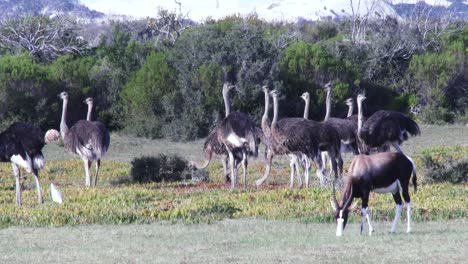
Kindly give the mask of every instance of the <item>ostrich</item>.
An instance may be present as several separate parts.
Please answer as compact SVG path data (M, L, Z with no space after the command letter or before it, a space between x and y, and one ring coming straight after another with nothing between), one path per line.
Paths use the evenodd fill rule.
M93 121L91 120L92 116L93 100L93 98L89 97L87 98L83 101L83 102L88 105L87 117L86 120L89 121Z
M343 154L348 153L352 153L355 155L359 154L356 140L357 124L350 120L346 119L334 118L330 117L331 107L331 83L328 83L324 86L327 93L326 100L326 113L324 123L333 127L338 133L341 142L340 147L340 153ZM338 167L340 171L340 175L344 174L343 173L343 161L342 158L338 159ZM327 153L322 153L323 168L327 167L326 166ZM306 108L308 104L306 101ZM308 109L305 110L308 111Z
M231 190L234 189L237 179L237 173L235 161L235 155L238 151L241 153L242 157L241 163L243 168L244 184L244 188L246 188L247 166L247 155L252 155L256 157L258 153L258 142L255 125L248 115L240 112L230 112L229 91L236 86L226 82L223 86L223 96L226 112L226 117L222 120L220 122L215 129L218 140L220 142L224 145L228 153L231 179Z
M194 161L189 161L189 167L193 169L205 169L209 164L211 160L213 153L221 156L221 160L223 167L223 174L225 178L225 182L227 183L231 181L230 177L230 173L228 169L228 162L229 156L225 146L222 142L218 140L217 130L216 129L208 135L205 141L203 150L204 154L204 164L199 164ZM265 146L267 145L265 136L260 128L256 127L257 144L263 143ZM242 152L237 149L234 153L235 164L237 170L238 165L242 160ZM225 118L230 114L230 106L229 101L226 101L227 95L224 99L225 109ZM223 86L223 91L228 91L236 87L226 82Z
M43 203L42 191L41 190L39 178L39 171L45 164L45 160L41 150L45 144L48 144L58 139L60 135L58 131L53 129L49 130L45 133L39 128L28 123L16 122L0 134L0 162L11 162L13 171L16 181L16 204L21 207L21 195L20 172L20 167L22 167L34 175L39 203Z
M98 174L101 160L108 150L110 142L110 135L104 124L98 121L93 121L81 120L77 122L69 129L66 123L66 119L68 100L68 95L66 92L62 92L59 96L63 101L63 106L60 127L60 133L64 143L65 149L70 152L80 156L84 163L86 179L85 180L85 186L91 186L91 180L90 169L92 161L96 159L96 172L94 182L95 187L97 184ZM88 113L93 105L88 104Z
M414 120L403 114L395 111L381 110L376 112L366 120L365 124L363 121L362 102L367 98L363 95L358 95L357 99L358 107L358 134L359 138L366 147L364 153L369 155L369 148L380 148L391 144L397 151L402 153L400 148L400 144L408 139L408 133L414 136L420 134L420 129L418 125Z
M221 156L221 160L223 167L223 174L225 178L226 183L230 182L230 173L228 170L228 157L229 159L228 153L224 144L218 140L217 129L209 134L205 140L204 145L203 151L204 155L204 160L203 164L199 164L194 161L189 161L189 167L192 169L205 169L210 164L213 153ZM236 151L234 156L236 167L236 169L238 165L242 160L242 154L238 151Z
M280 154L289 154L291 157L291 176L293 179L294 166L298 172L298 163L297 159L298 155L305 158L306 164L305 175L307 188L309 184L309 176L310 160L315 160L318 170L322 172L320 151L329 151L333 157L332 162L334 166L335 177L337 177L336 160L335 158L339 156L339 139L337 133L332 127L313 121L300 118L284 118L278 121L278 91L269 92L273 98L274 112L273 121L271 125L269 144L272 151L277 147ZM260 179L255 182L257 186L261 185L268 177L269 173L269 164L271 164L272 154L267 155L267 167L265 175ZM321 176L321 184L323 184L323 179Z
M302 180L299 173L298 157L298 153L294 153L290 151L287 147L281 144L272 137L272 132L269 122L268 114L270 102L270 92L266 86L262 87L265 97L265 110L262 119L261 124L263 133L266 139L268 148L266 154L266 166L265 175L259 180L255 181L255 185L258 187L268 178L270 173L272 160L275 155L287 155L291 158L290 165L291 171L290 188L293 188L294 180L294 174L296 173L298 179L299 187L302 186Z

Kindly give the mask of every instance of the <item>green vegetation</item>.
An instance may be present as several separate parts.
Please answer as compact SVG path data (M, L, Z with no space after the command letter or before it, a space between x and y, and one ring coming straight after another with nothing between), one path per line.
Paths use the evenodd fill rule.
M458 147L433 147L425 149L419 152L419 158L422 163L426 180L430 182L441 182L462 183L468 183L468 147L456 146Z
M139 158L134 159L131 163L132 167L130 173L132 181L141 183L150 182L163 182L180 181L183 179L189 179L189 173L187 170L187 161L177 156L169 156L162 154L155 157L147 156Z
M265 84L282 91L280 116L300 116L304 106L298 96L307 90L311 95L311 119L320 120L324 117L324 93L322 86L329 81L334 81L333 116L344 116L346 110L343 100L360 92L366 92L367 115L379 109L391 109L406 112L412 107L418 120L429 123L466 122L468 99L466 90L468 31L467 22L449 21L447 27L440 28L437 21L425 21L424 27L432 34L422 35L416 24L400 22L390 18L368 21L365 36L352 35L350 21L305 22L300 24L270 23L260 20L254 14L245 17L231 16L217 21L208 20L203 24L187 25L184 31L176 20L182 18L162 9L156 17L144 20L113 22L106 26L88 25L82 28L72 19L61 18L27 17L6 21L0 25L5 37L0 40L0 129L17 120L32 122L44 128L57 126L61 103L55 96L64 89L70 94L69 123L82 119L85 107L81 100L89 96L94 96L98 121L103 121L112 130L150 138L163 138L179 141L192 140L205 137L223 115L221 92L222 83L226 80L236 83L240 91L232 99L233 108L250 114L258 122L263 109L261 87ZM47 31L37 32L37 41L25 48L11 30L27 35L42 26L57 29L58 35L50 36L51 43L40 42L47 37ZM174 24L168 35L163 35L158 29L166 20ZM62 48L55 53L51 53L48 45Z
M295 221L278 221L255 219L227 220L209 224L188 225L159 223L147 225L99 225L53 228L10 228L0 230L0 254L5 262L49 263L59 260L66 263L94 262L98 259L100 263L131 263L135 262L148 263L306 263L314 262L325 263L462 263L467 261L468 253L464 246L468 243L467 221L462 219L449 221L414 223L411 235L404 233L405 224L400 222L396 235L387 234L392 221L374 222L375 231L372 236L359 236L359 223L348 224L343 237L337 238L335 234L336 224L306 224Z
M189 182L132 184L120 182L122 178L128 178L131 169L129 163L108 161L103 162L99 186L95 188L84 188L84 174L81 161L51 161L41 173L41 177L46 203L37 206L35 197L36 193L32 176L25 183L25 191L23 191L23 207L17 207L14 202L14 177L0 177L0 201L3 205L0 211L0 226L59 226L66 225L150 223L163 220L174 222L194 223L218 221L227 218L252 218L286 220L298 219L302 222L333 222L333 217L329 202L332 191L328 188L315 187L308 189L298 189L290 190L286 188L287 184L279 184L281 177L285 182L288 171L282 168L273 170L271 183L262 188L230 191L219 173L210 183L194 184ZM414 221L445 220L467 217L468 190L465 185L443 184L422 184L416 194L411 193L414 208L413 217ZM379 221L393 218L394 204L391 195L379 195L373 194L371 200L373 218ZM64 203L60 205L53 203L49 196L49 187L51 181L61 189L64 196ZM253 181L263 170L263 165L253 165L249 171L249 182ZM7 164L1 164L0 169L1 175L11 175L11 167ZM358 209L352 219L359 219Z

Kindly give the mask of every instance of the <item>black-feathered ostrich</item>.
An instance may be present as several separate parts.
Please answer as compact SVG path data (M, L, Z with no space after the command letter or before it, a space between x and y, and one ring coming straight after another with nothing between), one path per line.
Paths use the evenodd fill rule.
M42 203L43 201L39 178L39 171L45 164L45 160L42 151L44 145L56 140L60 137L60 133L56 130L53 129L49 130L45 133L39 128L28 123L18 122L13 124L0 134L0 162L11 162L16 182L16 203L19 207L21 203L20 166L33 174L35 179L38 198L38 202Z
M223 95L226 111L226 117L216 126L216 134L219 142L222 142L228 152L231 181L231 189L234 189L237 181L237 173L235 157L238 154L235 152L240 152L242 156L241 163L244 171L244 188L246 188L247 180L247 156L252 155L256 157L258 153L258 141L256 133L256 128L254 123L249 116L244 113L238 112L230 112L229 91L236 87L226 82L223 88Z
M204 160L203 164L198 164L194 161L189 161L189 166L193 169L205 169L209 164L213 155L213 153L217 155L221 156L221 160L223 167L223 174L225 178L226 183L231 181L230 175L230 171L228 168L228 163L229 155L224 144L219 140L217 135L218 129L216 129L210 133L205 140L203 149L204 155ZM236 87L228 82L225 82L223 86L223 96L225 108L225 118L230 114L230 103L228 99L228 92ZM257 144L262 143L266 146L266 140L262 131L260 128L256 127ZM242 160L242 153L241 149L237 149L234 153L234 157L235 161L236 169Z
M369 154L370 148L381 148L386 146L384 145L392 145L397 151L402 153L400 146L400 144L408 139L408 134L414 136L420 134L420 129L417 123L409 117L399 112L394 111L382 110L376 112L371 116L367 120L365 123L363 122L362 103L366 98L365 96L360 94L357 98L358 110L358 134L359 138L365 146L364 154Z
M94 180L94 186L97 185L98 174L101 160L108 150L110 142L110 136L108 131L104 124L98 121L94 121L80 120L77 122L69 129L66 123L67 108L68 102L68 94L65 92L61 92L60 97L63 101L63 106L60 127L60 133L64 142L65 149L70 152L79 155L84 162L85 172L85 186L91 186L91 180L90 169L92 161L96 159L96 172Z

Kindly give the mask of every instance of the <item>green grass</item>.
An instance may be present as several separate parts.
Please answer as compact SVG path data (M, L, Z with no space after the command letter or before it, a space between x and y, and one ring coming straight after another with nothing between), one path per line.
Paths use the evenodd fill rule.
M275 158L270 179L259 189L252 188L252 182L262 176L264 169L261 158L252 161L249 166L248 189L229 190L229 186L223 183L221 164L215 159L208 169L212 182L197 185L189 182L134 184L125 183L129 176L131 159L145 155L176 154L189 160L200 160L203 140L186 143L174 143L163 140L138 139L113 134L110 151L103 162L97 188L85 188L83 164L78 158L68 154L58 144L47 145L44 152L48 162L40 174L45 203L37 205L34 181L30 173L24 181L23 207L15 207L14 183L10 164L0 163L0 247L0 262L97 262L158 262L162 263L279 262L355 263L384 262L464 262L468 256L462 245L467 244L468 184L426 184L419 168L418 193L411 192L413 208L413 234L403 234L405 223L400 223L398 235L387 234L394 216L394 203L391 195L372 194L370 201L371 213L375 222L376 233L373 237L358 236L359 208L353 212L343 238L337 239L334 235L333 215L329 201L331 189L318 187L317 177L313 177L312 188L288 190L289 166L286 158ZM468 146L467 128L459 126L440 127L434 126L422 126L422 137L415 137L404 143L403 150L417 159L421 149L433 146ZM64 203L60 205L52 202L49 193L50 181L58 186L64 194Z
M391 224L387 222L374 222L375 231L373 236L360 236L358 223L347 226L343 237L337 238L334 234L335 226L331 224L303 223L295 221L282 221L243 219L241 220L226 220L210 224L185 225L160 222L148 225L97 225L55 228L21 228L15 227L0 230L0 260L4 263L173 263L357 263L464 263L468 258L466 247L468 243L468 229L466 220L414 223L412 234L404 234L405 224L401 221L396 234L387 234Z
M127 138L122 136L113 135L112 147L107 157L115 160L103 160L98 188L85 188L83 163L76 158L70 161L64 150L57 145L48 146L45 152L46 157L61 154L61 159L48 161L40 176L44 193L45 203L37 206L35 186L33 177L27 173L28 179L23 181L23 206L19 208L15 207L14 179L11 175L11 166L5 162L0 165L0 183L0 201L3 205L0 209L0 227L17 226L59 226L68 225L150 223L161 221L192 223L211 222L229 218L252 218L282 220L298 220L302 222L333 222L333 216L329 201L331 189L318 187L316 176L312 178L312 188L288 190L289 172L288 163L280 158L275 160L270 179L259 189L252 188L253 182L263 174L264 168L260 158L249 166L248 189L244 191L239 183L239 189L230 192L221 175L221 164L215 160L209 168L211 182L197 185L189 182L175 183L167 183L131 184L125 183L130 171L130 160L132 156L147 155L146 151L150 151L177 154L189 159L193 157L200 142L174 144L174 148L163 141ZM465 218L468 212L468 190L466 184L456 185L446 183L434 184L424 184L421 173L418 178L419 192L415 194L411 191L414 209L413 217L417 221L442 220ZM372 195L370 202L374 219L384 221L393 218L394 204L391 195ZM58 205L51 201L49 188L51 181L60 188L64 196L64 204ZM423 127L422 138L428 135L433 136L441 131L439 127ZM445 138L455 138L460 132L461 126L445 131ZM115 149L121 149L127 156L118 158ZM351 220L357 219L359 214L357 209ZM464 147L463 138L459 138L458 144ZM178 148L188 150L182 153ZM411 146L413 138L406 147Z

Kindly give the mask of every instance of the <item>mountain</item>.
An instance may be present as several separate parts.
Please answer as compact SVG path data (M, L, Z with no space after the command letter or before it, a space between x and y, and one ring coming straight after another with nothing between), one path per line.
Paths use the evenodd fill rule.
M385 0L316 0L312 1L300 0L274 0L268 2L255 8L255 12L261 17L268 20L281 20L296 21L299 19L318 20L329 19L343 19L351 17L353 14L361 16L366 16L370 18L378 18L390 16L396 18L411 16L414 12L426 12L430 9L429 14L434 17L439 17L443 15L448 15L453 18L465 20L468 20L468 1L464 0L431 0L427 1L417 0L401 0L397 1Z
M2 15L0 16L0 20L15 18L20 16L29 15L35 16L36 15L47 15L51 16L55 15L64 14L72 15L81 18L92 19L104 17L104 13L92 10L85 6L80 4L78 0L0 0L0 10L2 10Z

